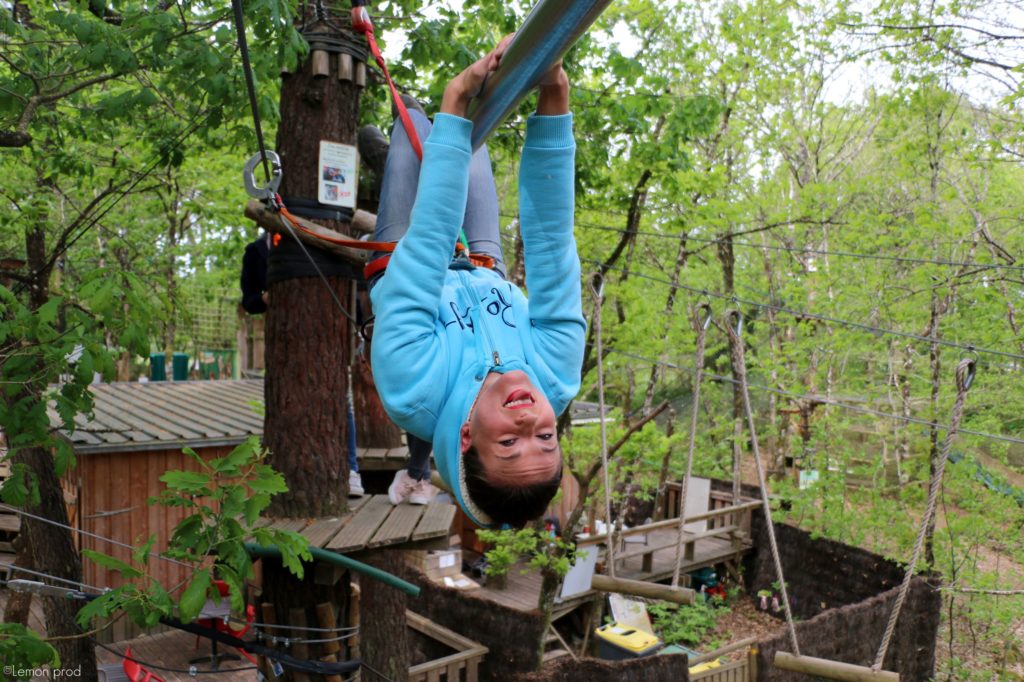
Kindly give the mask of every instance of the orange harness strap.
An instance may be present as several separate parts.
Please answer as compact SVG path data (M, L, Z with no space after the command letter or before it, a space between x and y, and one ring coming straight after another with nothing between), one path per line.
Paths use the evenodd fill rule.
M279 210L282 218L288 221L294 229L319 240L355 249L388 253L393 252L396 246L396 242L379 242L331 237L319 234L303 226L296 218L283 204L279 202ZM375 275L383 271L390 262L390 254L369 262L364 268L364 278L368 281ZM477 266L489 269L493 268L495 263L493 258L483 254L471 253L469 256L470 262ZM462 245L458 243L455 247L455 254L462 253Z

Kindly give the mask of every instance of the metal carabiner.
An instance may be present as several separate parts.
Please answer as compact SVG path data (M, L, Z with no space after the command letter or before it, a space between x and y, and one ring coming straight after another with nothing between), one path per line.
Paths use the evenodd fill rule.
M744 318L741 312L735 308L726 312L726 318L728 323L734 330L737 337L742 337L743 332Z
M698 328L702 327L704 331L707 331L713 320L713 312L710 304L706 302L702 302L695 307L694 314L694 320L695 324ZM700 318L701 311L705 316L703 323L701 323Z
M266 201L273 200L276 195L282 179L282 169L280 157L275 151L266 150L265 156L271 167L271 177L265 186L258 186L254 175L255 168L264 160L264 152L256 152L245 164L243 171L243 183L248 194L254 198Z

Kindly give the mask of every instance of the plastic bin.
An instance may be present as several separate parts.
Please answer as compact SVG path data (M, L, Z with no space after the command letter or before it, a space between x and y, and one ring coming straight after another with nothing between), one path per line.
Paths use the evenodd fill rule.
M167 377L166 374L165 357L165 353L154 353L150 355L150 375L149 377L151 381L166 381Z
M663 644L655 635L613 622L596 629L595 634L598 640L598 650L600 658L606 660L624 660L644 657L656 654Z
M188 380L189 370L189 358L188 354L175 352L172 356L172 379L175 381L183 381Z

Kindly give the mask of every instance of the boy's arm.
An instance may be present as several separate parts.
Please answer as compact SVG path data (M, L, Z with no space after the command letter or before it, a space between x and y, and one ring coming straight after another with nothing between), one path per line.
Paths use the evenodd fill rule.
M437 385L417 386L417 379L433 376L429 369L437 366L442 351L435 327L445 277L464 214L468 187L471 122L443 113L436 116L433 129L425 145L418 190L408 230L395 249L385 274L372 291L375 322L372 348L374 375L382 400L392 415L398 417L439 408L443 396ZM417 433L423 430L399 423ZM431 423L437 414L428 417Z
M559 394L548 396L557 411L561 411L579 389L585 331L585 323L582 313L580 265L573 234L575 144L572 132L572 116L568 112L568 85L563 71L558 67L555 82L541 85L537 114L529 118L520 171L520 208L526 276L534 347L554 376Z

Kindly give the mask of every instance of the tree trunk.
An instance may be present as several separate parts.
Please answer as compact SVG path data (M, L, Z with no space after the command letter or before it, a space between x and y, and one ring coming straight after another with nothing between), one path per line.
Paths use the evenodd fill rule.
M15 623L27 626L29 619L33 595L29 592L10 592L3 614L3 623ZM31 552L31 548L27 546L24 535L19 534L14 540L12 544L16 552L15 565L30 570L34 570ZM16 571L14 577L18 577Z
M327 275L327 286L313 268L300 277L269 282L269 300L266 322L266 409L264 442L271 452L272 465L285 476L290 491L275 498L269 511L275 516L320 517L344 513L347 509L346 390L352 328L338 302L349 308L351 281L338 275ZM281 118L277 150L282 160L281 196L315 201L317 197L320 140L355 144L359 91L353 83L338 80L336 72L324 78L312 75L309 60L300 70L284 79L281 96ZM348 234L349 224L333 220L318 220L325 226ZM324 251L306 246L306 250L322 263L335 259ZM278 249L274 248L269 259L273 268ZM336 69L338 60L331 60L332 68Z
M65 526L60 526L23 516L20 535L31 553L31 561L36 571L74 582L82 581L81 561L68 527L69 523L64 498L51 453L40 447L19 449L11 458L12 463L26 465L38 486L39 504L29 501L25 506L25 511ZM82 631L74 620L80 605L73 601L49 597L42 600L47 632L50 637L70 637L52 642L65 668L81 670L80 680L95 680L97 676L94 650L91 640L80 636ZM49 300L49 283L50 270L46 253L45 232L41 226L29 230L26 236L27 271L35 274L29 288L29 306L35 311ZM42 402L41 388L30 383L17 393L6 398L9 405L21 401Z
M31 551L31 559L36 571L74 582L82 580L81 561L68 529L23 516L20 534ZM82 636L82 631L74 620L81 603L61 598L45 597L42 601L48 636L53 637L74 637L50 642L59 653L63 668L81 670L81 680L95 680L97 675L92 640ZM14 454L12 462L27 465L39 484L40 504L26 504L26 511L66 526L69 522L62 492L51 454L42 448L25 448Z
M405 612L408 605L408 599L405 593L378 581L363 579L361 585L362 614L366 614L361 621L362 659L373 675L364 675L364 679L407 680L410 664L409 641ZM367 563L394 575L403 576L407 573L401 552L397 550L383 550L375 552L369 559Z
M353 284L330 253L310 247L304 247L326 273L322 279L296 243L271 248L266 321L265 441L273 467L284 475L290 491L275 497L268 511L271 516L311 518L339 515L347 511L349 465L347 455L347 369L351 357L355 312L351 295ZM310 60L283 82L277 149L282 161L281 193L287 203L299 199L316 203L318 194L320 141L355 145L360 90L351 81L338 81L336 54L328 76L313 76ZM345 574L330 585L314 582L315 565L307 565L304 580L298 581L277 561L263 560L263 600L274 605L279 624L303 620L316 624L315 604L330 603L342 624L347 613L350 578ZM349 223L336 220L317 220L321 225L348 234ZM323 23L308 29L338 33ZM284 252L297 256L297 260L284 263ZM288 674L287 679L302 679L306 676Z

